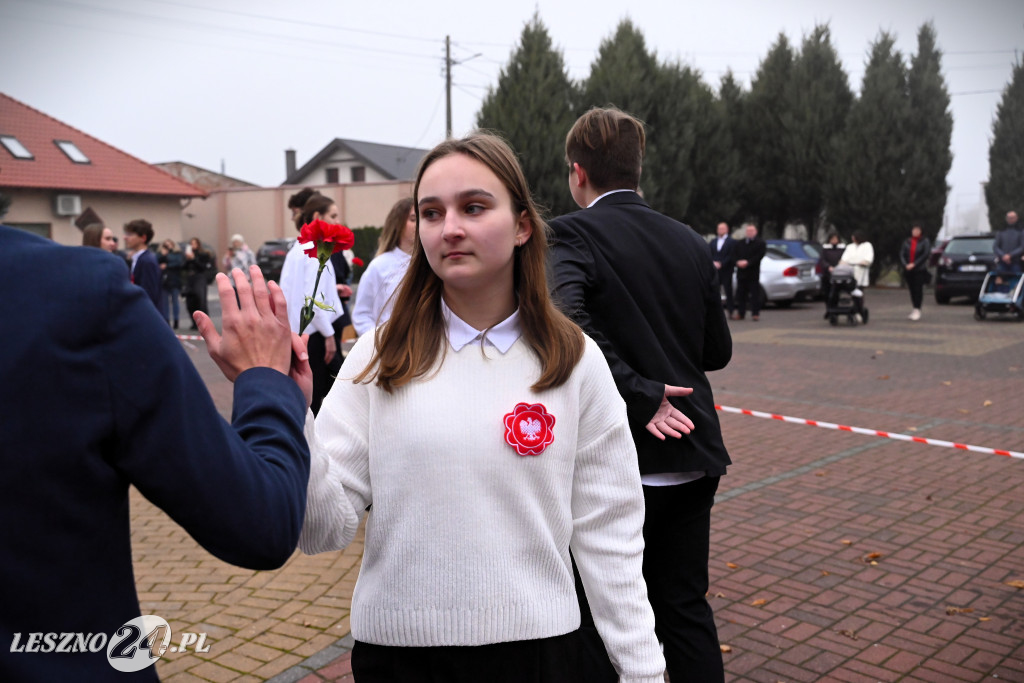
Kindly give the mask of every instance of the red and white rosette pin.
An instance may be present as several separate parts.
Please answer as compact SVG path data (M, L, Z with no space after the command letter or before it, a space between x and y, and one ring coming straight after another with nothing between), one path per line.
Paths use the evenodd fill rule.
M515 449L520 456L533 456L538 455L554 441L553 428L556 418L548 412L543 404L529 404L520 402L516 405L513 412L506 414L504 418L506 442Z

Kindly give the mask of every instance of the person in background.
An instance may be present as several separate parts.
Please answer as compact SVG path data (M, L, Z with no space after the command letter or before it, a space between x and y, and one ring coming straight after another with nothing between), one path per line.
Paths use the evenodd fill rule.
M212 357L234 386L233 422L229 425L220 415L193 362L141 289L128 283L123 266L97 250L63 246L20 230L0 226L0 318L17 322L19 333L6 336L0 360L0 411L4 415L0 439L0 544L5 561L0 565L0 681L158 681L155 665L130 675L112 669L105 648L68 654L22 652L8 655L16 634L57 633L113 634L141 613L133 572L129 491L133 486L219 560L255 570L272 570L284 564L294 551L303 520L310 455L302 432L307 403L289 374L292 352L302 352L301 341L288 331L281 291L258 280L255 293L241 275L242 307L237 307L225 275L218 284L223 304L223 337L203 315L200 321Z
M395 203L389 212L378 240L378 246L375 258L371 260L360 280L352 316L352 323L357 335L361 335L386 321L390 316L393 304L393 297L409 265L416 238L416 213L411 198L404 198Z
M927 264L931 249L931 244L928 238L923 236L920 223L916 222L912 225L911 235L905 240L900 249L899 256L900 262L904 270L904 275L911 296L912 310L908 317L912 321L918 321L921 317L921 308L923 300L923 289L928 277Z
M866 241L862 232L858 230L853 232L851 238L852 242L846 247L839 262L852 267L857 285L852 294L857 322L863 322L863 311L865 303L864 290L870 285L870 270L874 257L873 247L870 242Z
M215 259L213 254L203 247L201 240L197 237L192 237L185 251L185 265L183 271L185 275L185 295L187 308L191 317L197 311L208 314L208 286L211 280L210 275L211 271L215 270ZM193 317L192 330L198 329Z
M256 263L255 256L245 241L241 234L236 234L231 237L229 252L228 272L236 267L248 276L250 266Z
M745 237L737 243L735 251L736 274L737 284L736 290L737 312L730 317L735 320L744 320L749 301L752 322L758 321L761 307L764 302L761 299L761 288L759 280L760 272L760 265L766 253L766 243L758 234L758 229L756 225L749 223L745 226Z
M338 294L336 274L332 263L328 261L321 277L318 290L314 293L319 265L317 259L308 257L303 250L309 246L296 240L285 257L279 282L288 303L288 318L292 331L299 332L300 312L307 296L313 296L332 310L314 307L314 318L304 332L308 334L308 349L314 382L311 403L312 413L317 414L341 367L341 357L333 323L342 314L343 308ZM340 213L334 201L316 192L308 199L295 223L296 230L301 231L302 226L317 219L334 224L340 224Z
M151 223L143 219L136 219L124 225L125 245L131 255L130 278L132 283L141 287L147 294L155 307L160 311L161 283L161 273L157 257L147 248L155 235Z
M632 467L644 485L635 494L645 509L643 572L671 680L705 683L724 679L723 663L712 609L706 598L709 583L710 516L719 482L731 461L723 440L707 372L725 367L732 356L732 339L721 302L717 273L706 243L693 229L653 210L638 193L647 136L641 121L619 110L595 108L580 116L567 135L565 147L570 193L581 210L552 220L555 239L551 256L555 300L601 347L618 392L626 404L630 440L638 451ZM579 680L594 683L618 680L614 652L594 639L594 623L600 632L599 609L580 560L573 550L582 580L576 588L583 619L579 635L584 646ZM686 293L666 298L665 292Z
M1021 273L1022 263L1024 256L1024 230L1018 221L1018 216L1016 212L1011 210L1006 215L1006 227L996 234L993 249L996 259L996 270L1011 273Z
M162 289L159 308L162 316L171 324L173 329L179 329L180 300L182 287L182 273L185 262L185 257L175 240L167 239L160 244L158 260L162 273Z
M99 248L110 253L116 253L117 249L117 241L111 230L100 223L94 223L87 226L83 229L83 246L87 246Z
M720 285L724 291L725 297L724 306L728 315L732 316L735 308L733 290L733 274L735 267L735 258L734 254L736 242L730 235L730 230L727 223L721 221L716 228L716 236L709 244L713 262L718 273Z
M288 203L288 207L291 212L291 219L293 222L300 218L304 207L311 197L321 194L317 190L307 187L290 196Z
M830 290L831 274L833 270L840 262L845 246L841 241L838 233L833 230L829 232L826 243L823 247L821 256L819 258L817 270L820 272L822 294L826 303L826 309L830 298ZM828 315L826 310L825 316L827 319Z
M546 286L546 233L514 152L497 137L480 133L441 143L423 158L413 192L419 211L419 237L389 320L357 341L315 421L306 420L314 460L300 547L305 553L329 552L351 543L368 506L363 563L352 598L352 672L359 683L414 681L469 683L569 682L577 679L579 609L575 598L570 546L591 597L598 626L624 683L661 683L665 669L641 572L644 506L625 409L598 346L554 307Z

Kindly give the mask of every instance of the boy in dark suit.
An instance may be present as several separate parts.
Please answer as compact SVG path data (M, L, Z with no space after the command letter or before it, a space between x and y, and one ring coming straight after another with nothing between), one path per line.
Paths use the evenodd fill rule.
M160 311L161 285L161 273L156 255L149 251L148 246L155 235L151 223L143 219L136 219L124 225L125 245L129 252L131 260L130 271L131 282L144 290L156 308Z
M644 574L670 676L673 681L724 681L723 665L712 610L707 602L710 513L719 481L731 461L723 443L707 371L723 368L731 358L731 338L721 303L718 275L705 241L689 227L652 210L637 193L646 136L641 122L616 109L591 109L575 123L566 140L570 192L582 210L553 220L554 242L552 258L554 295L563 308L602 347L625 404L638 455L646 505ZM600 642L590 648L592 665L580 680L616 680ZM583 589L578 585L584 637L593 642L588 608Z

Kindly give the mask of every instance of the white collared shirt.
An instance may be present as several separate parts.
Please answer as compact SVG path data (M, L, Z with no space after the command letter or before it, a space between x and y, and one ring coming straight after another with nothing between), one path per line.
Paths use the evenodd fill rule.
M452 349L456 352L471 343L478 342L482 345L487 344L497 349L500 353L505 354L521 336L521 329L518 318L518 309L507 318L501 322L484 331L477 330L457 316L442 299L442 311L447 327L447 336Z
M590 208L593 206L599 201L605 197L612 194L622 192L634 192L636 191L631 189L625 188L617 189L606 192L593 200L586 208Z

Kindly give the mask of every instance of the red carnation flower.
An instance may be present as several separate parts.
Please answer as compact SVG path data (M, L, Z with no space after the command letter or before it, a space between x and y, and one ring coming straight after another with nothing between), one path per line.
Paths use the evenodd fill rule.
M317 219L303 226L298 239L300 243L311 243L304 251L308 257L322 259L326 255L327 259L332 254L352 247L354 243L354 235L350 229L345 226L327 223L321 219Z
M520 456L538 455L554 441L553 428L555 421L555 417L547 412L545 407L541 404L529 404L520 402L516 405L512 413L506 414L504 418L505 430L505 440Z
M352 262L353 266L361 267L364 266L364 262L361 258L357 257L353 257Z

